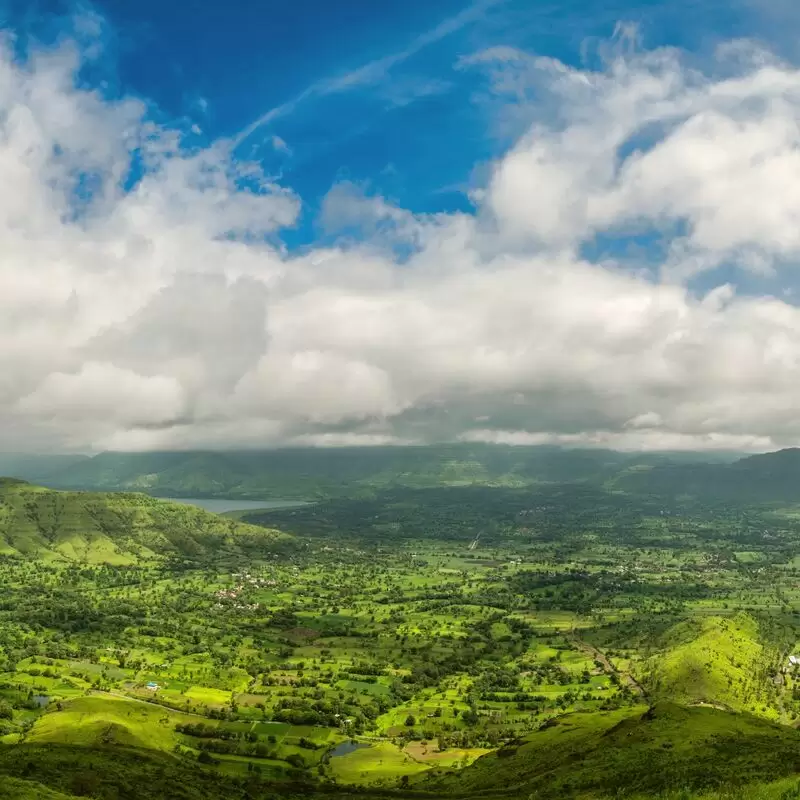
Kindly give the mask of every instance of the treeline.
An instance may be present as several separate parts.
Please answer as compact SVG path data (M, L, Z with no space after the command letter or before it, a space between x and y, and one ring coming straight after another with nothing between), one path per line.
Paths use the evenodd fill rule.
M278 759L277 741L274 735L266 736L266 741L253 732L240 732L207 725L203 723L177 723L174 731L198 740L193 745L197 750L218 754L229 754L266 759ZM301 769L305 767L305 760L298 754L292 754L282 759L294 767ZM322 746L305 737L301 737L296 744L300 747L312 751L319 750Z

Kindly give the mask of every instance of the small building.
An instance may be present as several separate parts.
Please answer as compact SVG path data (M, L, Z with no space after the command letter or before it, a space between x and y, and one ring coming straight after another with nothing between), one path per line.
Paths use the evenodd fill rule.
M158 683L152 682L148 682L145 686L146 689L152 691L156 691L160 688L159 687Z
M800 655L792 655L790 656L789 657L789 664L792 666L796 666L800 665Z

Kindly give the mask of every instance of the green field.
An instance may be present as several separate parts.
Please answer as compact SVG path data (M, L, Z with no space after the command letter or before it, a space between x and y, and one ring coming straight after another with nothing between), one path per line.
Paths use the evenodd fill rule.
M416 761L390 742L378 742L344 756L332 759L330 773L333 778L343 783L360 784L368 784L376 782L384 782L388 779L397 779L404 775L412 776L426 771L428 767L422 763Z

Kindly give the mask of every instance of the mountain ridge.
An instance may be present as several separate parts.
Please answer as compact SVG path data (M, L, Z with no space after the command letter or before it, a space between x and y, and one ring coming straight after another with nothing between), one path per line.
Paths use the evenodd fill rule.
M746 456L730 464L656 465L648 470L629 474L620 478L618 485L624 490L636 493L675 498L682 497L712 501L755 503L784 502L800 502L800 448L785 448L777 451Z
M464 443L445 445L355 448L289 448L272 450L159 452L135 453L107 452L57 468L39 482L52 488L143 491L155 496L229 497L264 499L271 497L313 499L359 493L368 494L391 487L418 488L475 485L515 487L519 488L544 483L590 482L599 485L616 479L625 471L671 465L693 465L701 458L731 460L732 454L705 456L688 453L627 453L593 448L571 449L549 446L519 446ZM13 473L23 478L34 478L23 467Z
M273 530L249 525L190 506L169 502L138 493L103 493L56 491L14 478L0 478L0 556L126 565L161 558L178 557L195 560L212 553L217 555L273 548L290 543L291 537Z

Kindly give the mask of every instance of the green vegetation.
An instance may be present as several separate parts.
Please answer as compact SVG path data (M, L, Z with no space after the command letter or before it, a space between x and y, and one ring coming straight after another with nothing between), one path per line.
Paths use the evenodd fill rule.
M526 487L579 482L603 488L672 499L742 503L796 502L800 473L800 448L741 458L733 453L718 454L714 459L686 453L646 454L624 454L613 451L465 444L424 447L394 447L215 452L103 453L91 458L80 456L0 456L0 472L58 488L148 492L159 496L232 497L263 499L272 497L312 499L346 496L373 496L378 492L397 488L418 489L454 486Z
M290 544L288 537L280 533L240 523L193 507L160 501L143 494L108 494L56 492L13 479L0 479L0 554L9 557L22 556L51 561L69 561L90 564L128 565L151 562L169 557L185 560L194 560L253 552L261 554Z
M784 726L773 725L748 715L735 715L708 708L689 708L660 703L650 708L614 712L606 715L576 714L557 720L542 730L477 761L472 768L430 780L427 786L459 793L490 792L500 784L523 795L534 791L537 798L559 798L569 796L612 796L622 786L627 792L655 796L680 786L698 790L723 784L743 785L800 772L800 732Z
M758 622L745 612L729 618L714 616L681 622L669 629L662 638L660 654L643 661L640 679L651 688L651 695L667 697L685 703L714 703L731 709L758 712L759 703L767 703L774 717L780 716L779 709L771 705L762 690L781 669L781 652L760 643Z
M283 496L322 497L320 474L330 470L329 497L306 506L218 515L139 494L54 491L5 478L0 487L0 797L159 800L163 798L437 798L706 798L800 798L800 506L622 490L629 477L666 469L663 456L636 470L628 456L519 454L512 470L507 450L476 449L469 481L465 461L437 461L441 448L427 455L430 472L413 473L417 451L387 459L374 452L336 477L337 454L290 487L285 475ZM743 469L735 464L686 465L687 471ZM197 482L218 460L196 457ZM98 459L82 459L72 469L87 468ZM582 464L583 478L564 483Z
M59 713L43 715L26 735L26 741L33 744L56 743L91 746L111 744L171 751L180 740L175 731L176 725L195 722L191 717L164 711L157 706L128 699L100 696L82 696L63 702Z
M520 487L538 484L589 481L600 484L627 470L696 460L694 456L631 455L599 450L565 450L553 447L520 448L474 444L460 444L429 447L396 447L274 450L270 451L150 453L107 453L48 465L46 458L23 457L0 459L6 472L59 488L143 491L162 496L285 498L311 498L338 496L369 495L390 488L425 488L474 485Z
M704 501L732 501L736 503L797 502L800 479L800 448L791 448L773 453L750 456L729 464L712 464L702 463L690 465L659 464L624 473L616 483L627 491L665 497L681 497Z

